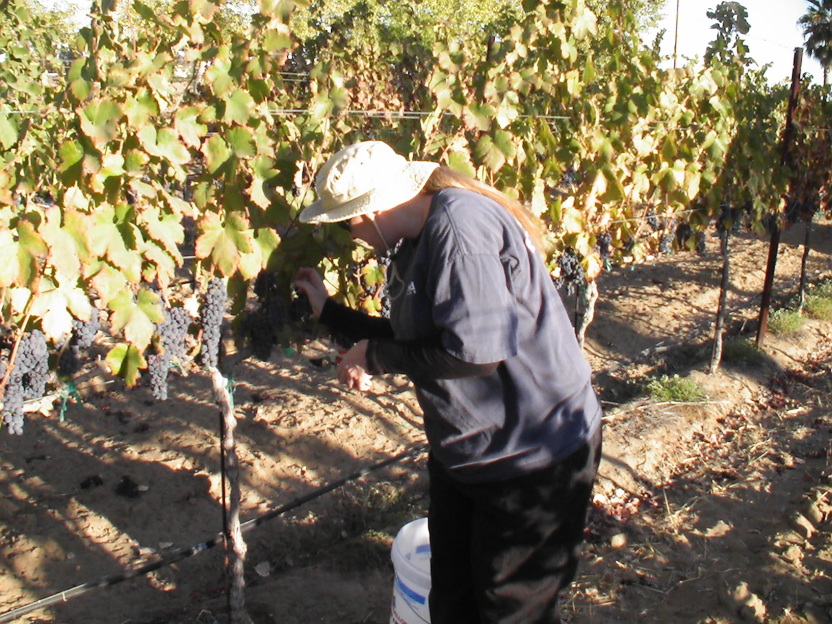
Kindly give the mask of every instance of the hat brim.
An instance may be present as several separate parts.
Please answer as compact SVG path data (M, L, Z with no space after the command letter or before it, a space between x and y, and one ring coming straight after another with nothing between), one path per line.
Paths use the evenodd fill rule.
M302 223L333 223L346 220L361 215L378 213L395 207L415 197L423 188L429 177L439 165L435 163L419 161L407 161L402 174L394 179L385 180L385 184L349 201L336 204L317 200L303 210L298 217Z

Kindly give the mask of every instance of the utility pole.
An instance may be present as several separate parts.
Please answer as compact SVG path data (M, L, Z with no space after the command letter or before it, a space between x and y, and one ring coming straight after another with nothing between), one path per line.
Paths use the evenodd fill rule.
M676 69L677 65L677 48L678 42L679 20L679 14L680 0L676 0L676 9L675 30L674 37L673 60L673 68Z

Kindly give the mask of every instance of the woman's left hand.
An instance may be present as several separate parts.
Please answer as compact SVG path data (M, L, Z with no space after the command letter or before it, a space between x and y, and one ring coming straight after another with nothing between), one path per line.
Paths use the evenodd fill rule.
M366 370L367 365L366 358L366 353L368 344L368 340L361 340L345 353L341 356L341 360L338 366L338 379L350 389L356 388L363 393L371 389L371 377Z

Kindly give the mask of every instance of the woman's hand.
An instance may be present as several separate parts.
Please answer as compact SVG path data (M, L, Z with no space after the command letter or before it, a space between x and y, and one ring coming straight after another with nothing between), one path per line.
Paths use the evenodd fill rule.
M366 353L368 344L368 340L361 340L345 353L341 356L341 360L338 366L338 379L350 389L355 388L362 392L370 390L372 385L371 381L371 377L366 371L367 364L366 359Z
M293 281L293 285L303 292L308 298L312 312L315 318L319 318L323 307L329 294L321 277L316 270L309 268L301 268L296 274Z

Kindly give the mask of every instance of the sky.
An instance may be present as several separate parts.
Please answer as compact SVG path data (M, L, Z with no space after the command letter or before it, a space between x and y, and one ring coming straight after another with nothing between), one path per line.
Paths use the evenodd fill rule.
M760 66L772 63L766 74L771 83L791 82L795 47L801 47L804 41L801 29L796 23L800 16L806 13L809 3L805 0L739 0L747 8L750 30L744 39L749 48L749 54ZM667 0L662 28L667 29L660 50L671 59L667 62L671 67L676 27L676 13L678 1L679 19L677 50L677 66L684 65L684 57L697 57L702 58L709 42L714 39L715 31L710 27L715 23L705 14L718 5L721 0ZM822 84L822 71L819 63L803 52L802 72L812 74L815 83Z

